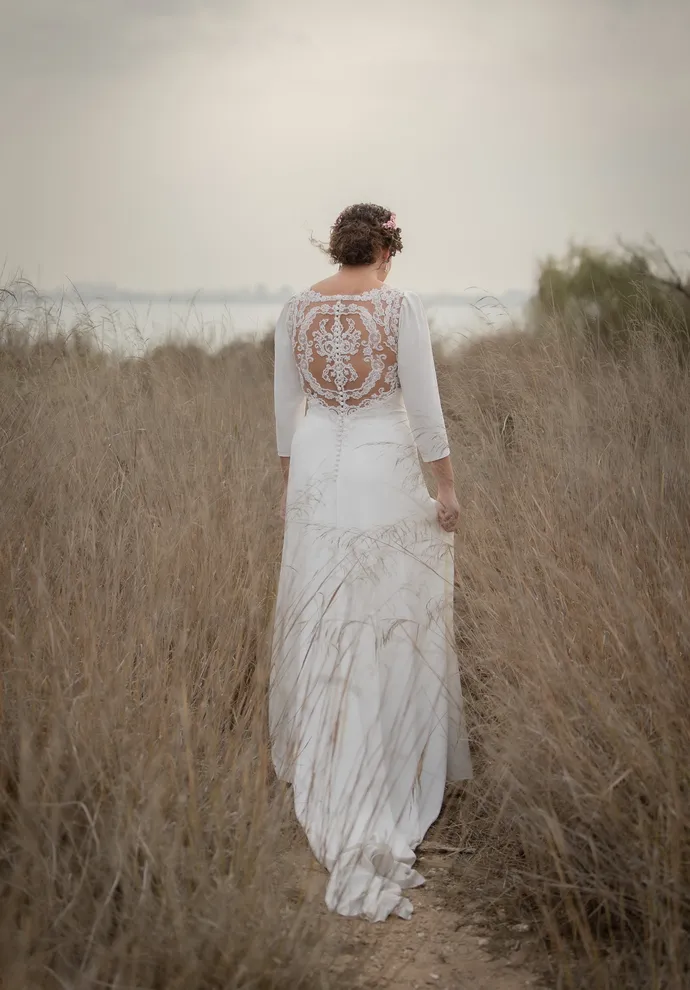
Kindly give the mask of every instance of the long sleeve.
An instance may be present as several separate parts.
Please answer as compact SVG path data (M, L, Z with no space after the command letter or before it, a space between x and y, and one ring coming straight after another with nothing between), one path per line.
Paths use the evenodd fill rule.
M406 292L401 306L398 347L398 368L403 398L415 441L422 458L426 462L437 460L450 454L438 387L428 323L421 301L415 294Z
M275 333L274 382L274 397L277 447L279 456L289 457L294 433L300 417L304 412L304 396L292 348L290 325L290 319L292 308L292 300L284 306L277 323Z

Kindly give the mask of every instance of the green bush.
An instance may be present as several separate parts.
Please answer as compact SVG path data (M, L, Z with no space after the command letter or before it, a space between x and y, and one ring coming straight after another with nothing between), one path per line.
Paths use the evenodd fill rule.
M642 249L621 248L618 252L596 250L582 246L573 246L563 259L549 258L541 264L536 293L531 302L531 319L538 327L556 322L580 332L590 340L612 351L625 350L641 338L648 342L651 335L687 351L690 340L690 276L680 274L673 266L665 253L656 248Z

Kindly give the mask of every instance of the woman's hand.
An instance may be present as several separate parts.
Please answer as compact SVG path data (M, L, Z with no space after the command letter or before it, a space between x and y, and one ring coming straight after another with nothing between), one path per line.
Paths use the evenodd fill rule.
M455 532L459 521L460 508L454 488L439 488L437 495L437 518L440 525L445 532Z
M443 530L447 532L454 532L459 521L460 507L455 492L453 472L449 455L429 463L437 485L437 519Z

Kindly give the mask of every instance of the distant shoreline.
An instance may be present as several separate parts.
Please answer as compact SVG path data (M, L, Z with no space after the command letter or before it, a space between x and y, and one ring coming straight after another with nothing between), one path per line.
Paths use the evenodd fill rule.
M124 290L113 287L75 287L75 289L40 292L39 295L52 299L60 298L88 303L187 304L193 303L279 305L287 301L294 293L294 289L286 288L274 292L250 290L226 291L218 290L186 292L174 291L166 293L137 290ZM474 306L483 301L493 300L508 307L522 306L528 300L530 293L522 290L512 289L500 294L484 293L418 293L426 306Z

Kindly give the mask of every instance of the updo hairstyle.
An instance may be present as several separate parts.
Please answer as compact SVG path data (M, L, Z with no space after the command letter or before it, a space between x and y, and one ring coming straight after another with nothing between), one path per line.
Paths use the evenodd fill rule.
M403 245L401 231L392 212L386 208L373 204L355 204L342 211L332 226L329 243L326 249L333 263L342 266L365 266L374 264L383 249L390 250L391 257L402 251Z

